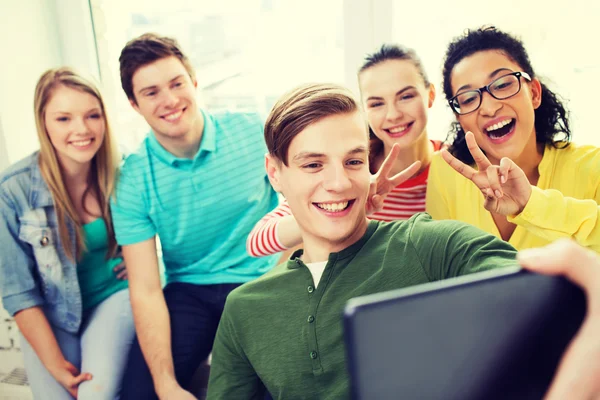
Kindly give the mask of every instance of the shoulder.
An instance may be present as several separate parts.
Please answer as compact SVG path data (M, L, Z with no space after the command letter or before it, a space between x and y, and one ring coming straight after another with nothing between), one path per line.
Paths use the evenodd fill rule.
M149 139L147 136L138 147L134 151L129 153L124 156L122 162L120 166L120 172L130 173L134 173L138 171L142 171L148 168L149 161L148 144Z
M561 144L558 144L558 148L551 146L547 148L551 153L555 153L557 160L562 163L575 163L587 166L596 166L600 165L600 148L592 145L578 145L574 143L570 143L567 147L560 148Z
M455 175L460 175L444 160L440 151L438 151L433 154L430 165L429 172L430 176L434 174L447 176L452 177Z
M592 145L578 145L574 143L570 143L565 147L560 147L565 144L558 143L556 147L550 145L546 147L544 158L549 157L551 161L548 165L553 169L549 172L556 176L582 177L587 176L595 181L600 181L600 174L597 173L600 171L600 148Z
M32 173L34 169L40 169L37 163L38 159L38 153L36 152L28 156L13 164L0 173L0 194L4 197L11 196L17 196L22 195L26 197L31 189L32 181Z
M414 215L409 219L405 221L407 225L407 233L411 239L430 239L433 243L433 239L449 240L451 236L456 235L489 235L482 230L474 226L460 221L448 219L440 220L434 220L428 212L422 212Z
M205 115L210 118L217 128L226 129L255 129L259 128L262 132L263 124L263 120L259 114L254 112L245 112L223 111L208 113L210 112L204 111Z
M440 152L435 152L432 157L428 170L427 182L428 190L433 187L438 191L442 190L446 191L454 186L456 181L458 181L462 176L453 169L443 158Z
M255 309L258 304L273 304L273 299L277 296L278 288L283 288L288 275L293 272L287 266L287 261L276 266L260 277L244 284L233 290L227 297L227 307L233 312L237 313L242 309L250 308Z

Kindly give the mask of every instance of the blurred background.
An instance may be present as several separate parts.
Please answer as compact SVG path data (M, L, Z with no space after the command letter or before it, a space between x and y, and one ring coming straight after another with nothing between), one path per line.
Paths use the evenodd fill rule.
M298 84L310 81L326 81L344 84L356 91L356 72L365 54L373 51L383 43L398 43L414 48L420 56L431 80L437 87L438 97L430 114L429 137L444 140L453 117L443 98L441 87L441 61L449 40L467 29L489 24L517 35L523 39L537 74L569 102L575 142L600 145L600 135L595 134L595 105L599 91L600 54L597 50L599 36L594 27L600 14L600 3L596 0L573 0L569 2L525 1L509 0L496 4L474 0L401 1L397 0L168 0L0 0L0 171L38 148L33 115L33 94L36 81L47 68L69 65L94 76L101 85L121 151L131 151L149 130L142 118L132 110L120 86L118 64L120 50L128 40L145 32L155 32L176 37L198 72L200 104L211 110L225 109L254 110L266 115L278 96ZM27 391L19 389L25 382L14 323L0 306L0 399L27 399Z

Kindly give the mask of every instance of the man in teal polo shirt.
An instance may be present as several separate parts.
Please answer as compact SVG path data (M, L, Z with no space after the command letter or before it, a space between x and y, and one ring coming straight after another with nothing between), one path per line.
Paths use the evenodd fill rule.
M135 320L137 339L130 354L121 395L122 399L194 399L184 388L199 365L209 355L227 295L233 288L258 277L270 269L277 259L253 259L246 254L245 240L256 221L277 205L277 198L264 171L264 155L266 151L262 137L263 123L256 114L232 113L211 114L198 108L195 91L197 84L192 67L174 39L147 33L127 43L120 56L121 82L133 108L145 118L152 130L136 152L128 156L121 170L112 211L117 241L122 247L129 275L131 299ZM167 286L162 291L159 273L156 240L157 235L161 242Z
M269 152L266 165L271 184L285 196L300 227L304 249L293 254L290 260L261 277L234 290L228 298L215 340L208 392L208 400L262 399L266 390L276 399L346 399L350 396L342 329L343 307L349 298L434 281L499 267L516 265L515 250L507 243L472 226L456 221L432 221L428 214L420 213L405 221L383 222L366 219L365 208L370 184L367 125L359 106L347 89L334 85L305 85L287 94L275 105L265 124L265 138Z

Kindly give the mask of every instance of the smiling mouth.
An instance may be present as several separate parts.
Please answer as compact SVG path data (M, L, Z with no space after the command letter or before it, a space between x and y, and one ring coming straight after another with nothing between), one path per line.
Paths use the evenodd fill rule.
M161 117L163 119L169 122L172 122L178 120L186 109L186 108L183 109L178 111Z
M94 140L93 138L89 138L89 139L75 141L71 141L70 144L76 147L83 147L87 146L92 143L93 139Z
M313 203L316 207L325 211L333 213L340 213L344 211L350 207L354 202L356 200L348 200L350 201L345 201L333 203Z
M498 139L505 136L511 132L515 126L516 120L511 118L498 123L488 127L484 130L485 134L492 139Z
M405 133L406 132L411 128L414 123L414 121L404 125L398 126L391 128L387 129L383 129L385 132L392 136Z

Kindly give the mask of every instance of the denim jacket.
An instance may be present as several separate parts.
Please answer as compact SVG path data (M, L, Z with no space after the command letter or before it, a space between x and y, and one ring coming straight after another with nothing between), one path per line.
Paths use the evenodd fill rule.
M41 307L52 325L72 333L78 333L82 317L82 303L76 267L76 263L67 257L59 237L56 214L49 188L42 177L38 162L40 155L36 152L11 166L0 175L0 293L4 307L12 315L21 310L37 306ZM67 220L72 246L72 254L75 254L75 227Z

